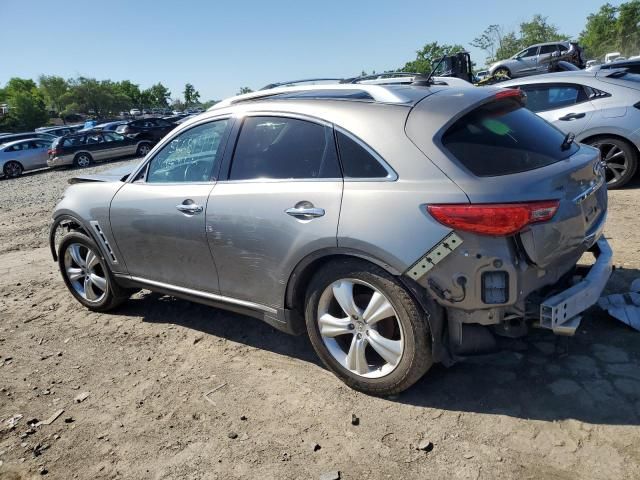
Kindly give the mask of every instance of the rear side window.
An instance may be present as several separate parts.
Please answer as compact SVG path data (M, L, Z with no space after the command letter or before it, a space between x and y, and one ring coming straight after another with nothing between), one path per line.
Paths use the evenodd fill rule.
M548 111L565 107L588 100L587 96L582 86L574 84L557 84L553 85L545 84L522 85L521 89L527 93L527 108L534 112Z
M62 147L72 147L85 144L85 137L83 136L76 136L78 137L73 137L64 139Z
M387 170L361 145L353 139L339 131L335 131L338 142L339 152L345 178L383 178L388 176Z
M299 119L277 117L247 117L244 121L236 146L230 173L230 180L269 179L302 179L337 178L341 177L332 129L319 124Z
M553 126L527 109L514 99L504 99L484 105L467 114L453 124L443 136L442 143L456 159L475 175L485 177L505 175L528 171L547 166L569 157L579 149L575 142L563 151L562 147L565 135Z

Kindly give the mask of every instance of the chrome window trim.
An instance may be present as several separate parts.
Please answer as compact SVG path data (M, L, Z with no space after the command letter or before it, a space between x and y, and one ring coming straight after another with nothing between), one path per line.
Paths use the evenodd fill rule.
M178 126L153 147L147 156L129 176L125 183L132 183L148 185L154 185L146 181L133 181L141 171L145 169L148 165L162 149L176 137L186 131L204 124L222 120L228 120L234 117L228 113L214 117L207 117L191 123L187 122ZM216 179L208 182L183 182L161 183L155 183L158 185L171 185L216 184Z
M239 306L253 310L256 310L272 314L277 314L277 309L275 308L253 302L203 291L152 280L141 277L126 275L116 275L116 277L124 278L137 283L153 287L153 286L173 291L195 297L205 298L210 300Z

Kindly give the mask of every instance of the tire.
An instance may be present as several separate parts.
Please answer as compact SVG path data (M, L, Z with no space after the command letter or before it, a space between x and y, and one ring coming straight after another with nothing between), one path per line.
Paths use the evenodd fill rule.
M3 170L5 177L10 178L16 178L22 175L23 171L23 166L19 162L15 161L9 161L4 165Z
M105 312L114 309L129 298L129 292L120 288L115 282L112 274L105 260L93 239L80 232L70 232L63 237L60 243L58 253L58 264L64 281L71 294L83 305L92 311ZM100 282L93 277L100 277ZM89 258L89 267L87 268L87 260Z
M494 71L493 76L497 77L500 76L511 78L511 74L510 70L506 67L499 67Z
M91 155L87 153L80 153L76 155L74 159L73 166L77 168L85 168L89 167L93 163L93 159Z
M152 147L151 143L147 142L142 142L138 145L137 149L136 154L139 157L144 157L148 154Z
M323 267L312 279L307 291L305 307L305 319L309 337L316 352L327 368L350 387L367 394L382 396L400 393L414 384L427 372L433 363L429 327L426 313L397 280L381 268L361 260L347 259L332 262ZM343 309L342 304L349 304L349 296L356 309L351 306ZM348 316L345 310L355 311L355 315ZM378 306L367 311L366 306L374 304ZM341 298L340 303L335 296L336 290ZM377 302L371 301L377 293ZM359 356L353 352L365 352Z
M631 144L619 138L602 136L591 139L588 144L597 148L600 150L602 159L606 164L605 171L608 189L616 189L624 187L636 174L638 167L638 152Z

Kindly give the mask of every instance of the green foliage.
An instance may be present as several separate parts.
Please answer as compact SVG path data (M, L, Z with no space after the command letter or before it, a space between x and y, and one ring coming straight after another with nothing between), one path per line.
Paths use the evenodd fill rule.
M69 86L67 82L64 78L57 76L51 76L41 75L38 80L39 88L52 110L56 112L61 112L64 107L63 99L65 94L69 91Z
M185 106L188 107L199 102L200 94L195 89L193 85L189 83L187 83L183 92Z
M31 131L35 128L47 124L49 117L45 105L43 96L33 81L29 79L11 78L3 90L3 95L4 99L10 106L9 113L0 119L0 129L4 130L21 131Z
M581 33L579 39L588 56L597 58L602 57L608 52L619 51L625 56L638 55L640 51L640 0L631 0L616 7L606 2L597 12L588 16L585 28Z
M144 97L146 97L147 102L146 100L145 104L152 107L160 107L164 108L168 107L171 93L163 84L159 82L148 89L142 92Z
M408 62L398 70L403 71L421 73L430 73L433 68L444 55L456 53L465 49L460 45L439 45L438 42L432 42L422 46L424 47L416 52L416 59Z
M247 94L248 93L252 93L253 91L251 88L247 87L241 87L237 95Z

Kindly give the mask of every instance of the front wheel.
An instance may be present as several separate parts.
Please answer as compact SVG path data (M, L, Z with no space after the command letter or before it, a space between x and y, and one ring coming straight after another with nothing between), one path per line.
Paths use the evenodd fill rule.
M508 68L504 67L498 67L494 72L493 76L499 78L510 79L511 77L511 73Z
M14 161L9 161L4 165L3 170L4 175L8 178L14 178L19 177L23 173L23 169L22 165L18 162Z
M65 283L72 295L82 304L91 310L102 312L113 309L125 301L129 297L122 294L120 288L115 284L111 273L95 242L87 236L78 232L71 232L64 236L60 243L58 254L59 268Z
M375 395L389 395L401 392L417 382L432 365L430 334L426 314L398 281L377 266L358 260L345 260L330 263L315 275L308 289L305 314L307 330L314 349L327 367L349 386L365 393Z

